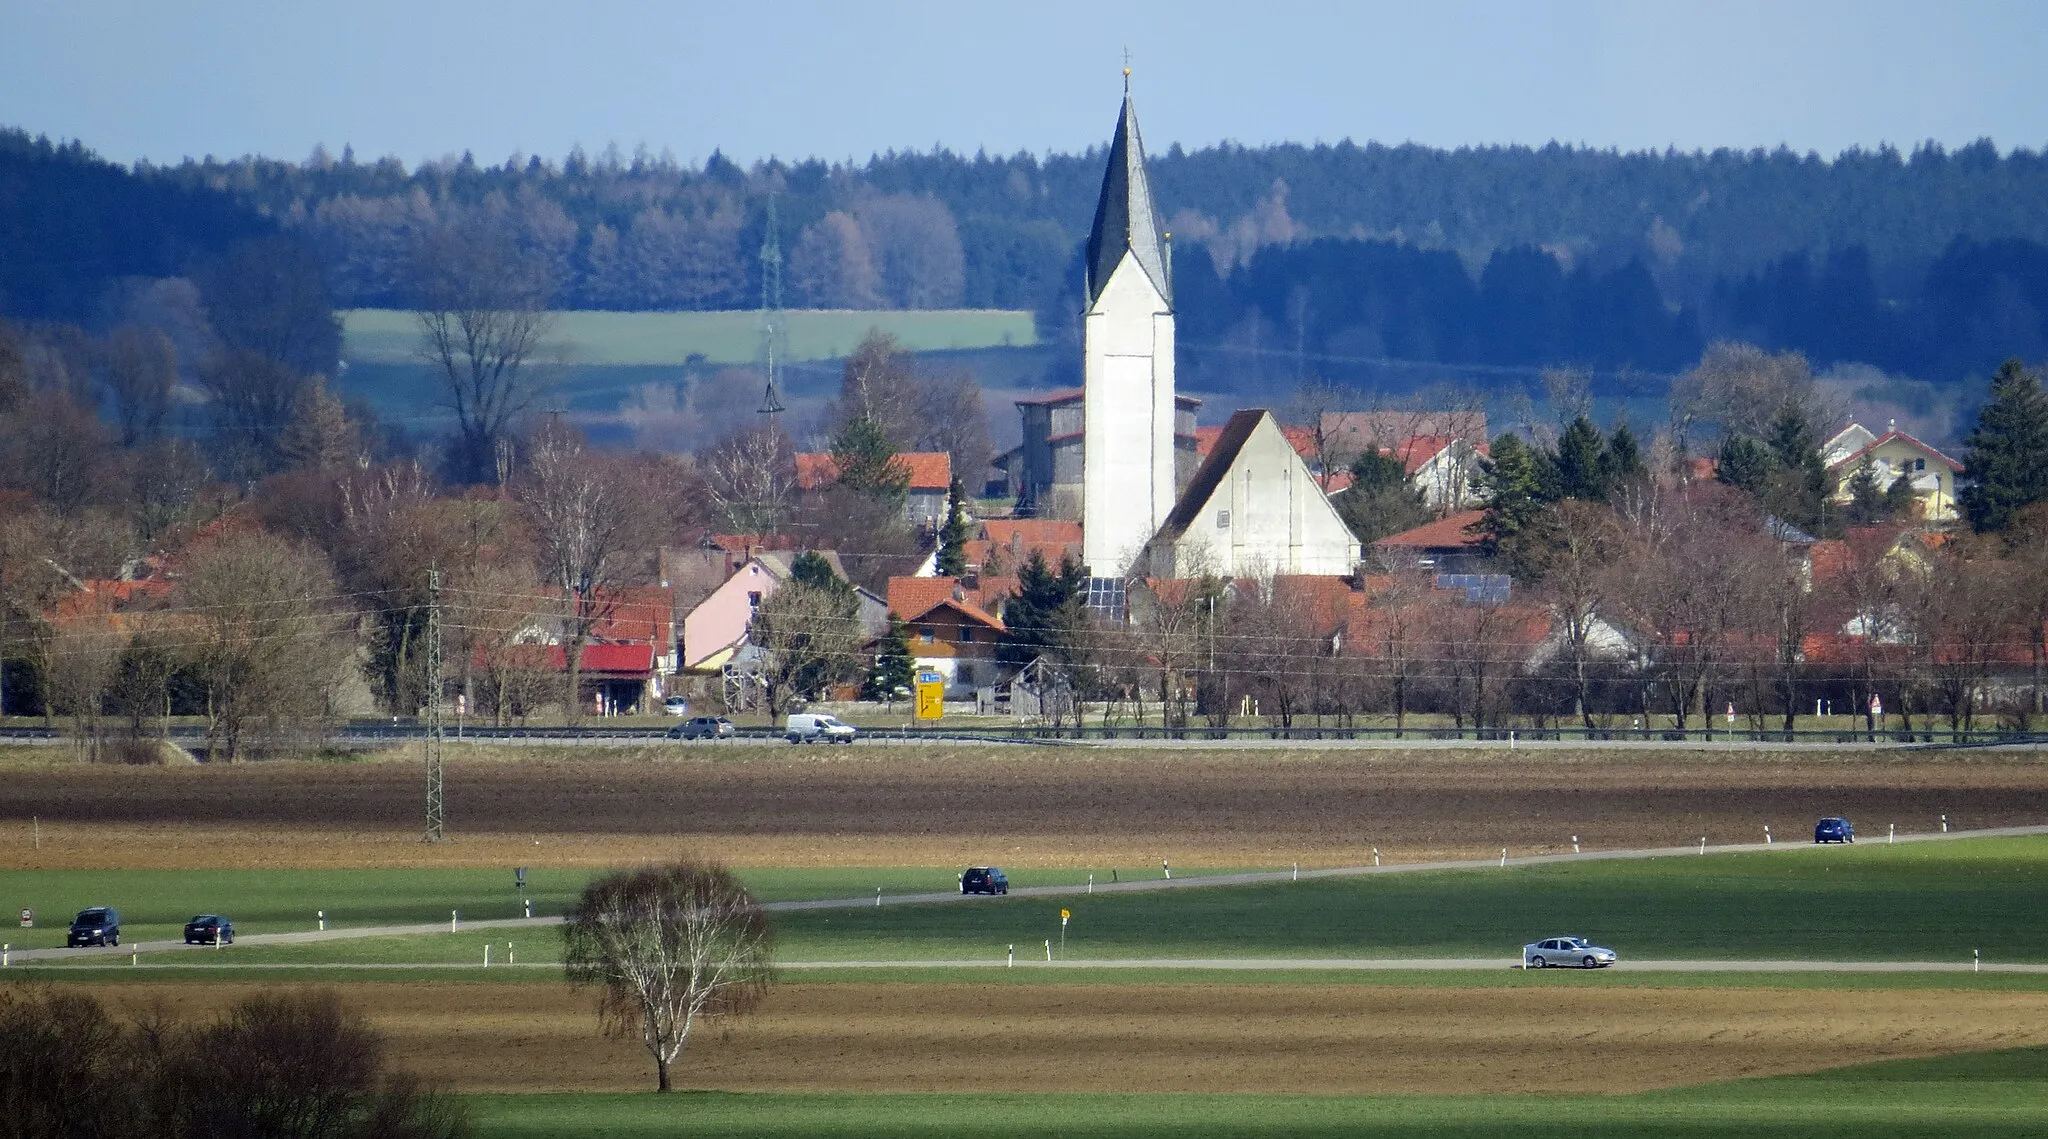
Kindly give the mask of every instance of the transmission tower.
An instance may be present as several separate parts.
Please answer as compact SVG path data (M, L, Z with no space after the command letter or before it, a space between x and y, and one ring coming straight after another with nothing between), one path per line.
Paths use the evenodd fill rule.
M761 340L761 357L766 377L766 387L759 413L767 415L779 414L785 410L777 392L776 371L779 355L785 354L787 333L784 321L782 282L783 255L780 248L778 215L775 196L771 193L767 202L767 215L763 243L759 256L762 263L762 285L759 325Z
M445 815L443 783L443 728L441 707L444 668L440 619L440 577L437 566L429 571L429 598L426 634L428 685L426 696L426 823L423 841L434 844L443 840Z

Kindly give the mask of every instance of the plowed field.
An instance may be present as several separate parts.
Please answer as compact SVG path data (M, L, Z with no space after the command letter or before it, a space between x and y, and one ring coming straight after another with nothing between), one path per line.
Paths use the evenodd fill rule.
M446 772L448 843L428 848L418 842L424 787L419 764L394 757L347 764L280 762L227 767L129 768L32 759L0 766L0 867L492 865L598 865L699 849L741 866L946 865L993 852L1013 866L1142 866L1169 855L1179 865L1356 865L1379 848L1387 861L1489 856L1505 844L1519 854L1567 850L1574 833L1591 849L1760 840L1767 824L1780 839L1805 840L1816 816L1848 814L1869 841L1895 822L1902 833L1938 830L1942 813L1958 828L2048 821L2048 762L2037 753L1874 753L1206 751L862 746L853 749L673 748L634 754L454 751Z
M1603 988L1457 989L1331 986L1011 986L827 984L783 986L753 1018L699 1034L679 1063L680 1086L759 1091L972 1091L986 1088L992 1070L1005 1090L1433 1094L1512 1092L1619 1093L1745 1076L1809 1071L1861 1062L2048 1042L2048 993ZM652 1085L652 1063L637 1042L602 1039L587 995L556 986L467 984L428 986L362 983L343 990L387 1034L399 1065L456 1091L644 1090ZM96 992L118 1010L140 1010L160 1001L191 1016L209 1016L254 987L183 983L108 985Z

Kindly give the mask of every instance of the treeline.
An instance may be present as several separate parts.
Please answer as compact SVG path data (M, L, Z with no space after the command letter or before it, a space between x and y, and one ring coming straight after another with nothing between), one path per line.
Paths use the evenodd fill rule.
M1318 372L1372 358L1517 367L1568 364L1673 371L1710 341L1734 337L1935 380L1985 373L2010 351L2032 356L2048 339L2048 160L2026 148L2000 156L1991 144L1846 152L1831 160L1789 152L1627 153L1558 146L1440 149L1351 145L1220 147L1153 155L1154 187L1174 238L1187 365L1208 384L1243 390L1297 375L1310 354ZM1050 156L891 152L858 164L768 161L745 169L715 153L700 166L642 152L481 163L468 155L416 165L316 152L302 164L255 158L139 168L125 198L76 192L78 181L112 185L121 173L74 145L58 148L13 134L0 152L13 176L10 217L90 218L121 209L83 244L18 233L14 273L64 276L0 294L21 313L80 316L111 272L176 275L165 260L190 245L221 247L237 227L277 226L317 245L338 305L410 305L409 260L423 232L480 223L505 235L544 268L555 307L633 309L750 307L761 300L772 199L787 305L811 307L990 307L1038 309L1053 336L1072 332L1078 260L1101 177L1102 151ZM115 257L61 250L141 248L118 270Z

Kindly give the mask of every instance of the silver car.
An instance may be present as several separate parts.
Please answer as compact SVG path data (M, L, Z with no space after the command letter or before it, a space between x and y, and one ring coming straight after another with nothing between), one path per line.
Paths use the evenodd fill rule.
M1614 964L1618 957L1612 949L1596 946L1581 937L1560 936L1525 945L1523 949L1523 964L1529 968L1544 968L1550 966L1577 966L1585 968L1598 968Z

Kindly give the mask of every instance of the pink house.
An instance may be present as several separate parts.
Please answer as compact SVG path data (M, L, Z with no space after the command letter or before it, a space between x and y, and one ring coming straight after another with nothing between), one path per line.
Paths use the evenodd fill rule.
M683 669L708 672L720 668L746 640L755 610L790 574L789 564L779 555L763 553L754 556L685 617L683 635Z

